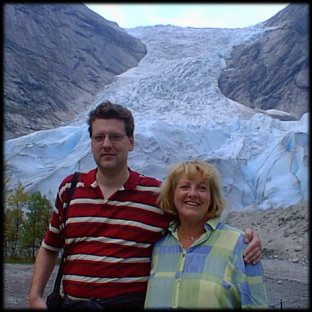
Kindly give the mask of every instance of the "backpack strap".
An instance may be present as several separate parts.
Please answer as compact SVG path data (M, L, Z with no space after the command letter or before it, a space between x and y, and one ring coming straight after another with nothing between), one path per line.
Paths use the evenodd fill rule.
M77 185L80 172L75 172L72 179L70 188L68 191L68 199L64 208L66 207L66 210L63 209L64 217L64 223L66 226L66 216L67 208L69 205L75 190L76 186ZM65 257L65 244L64 247L60 263L59 268L57 275L52 293L55 294L59 294L60 292L60 288L63 271L63 265Z
M78 180L80 172L75 172L72 179L71 184L71 186L69 190L68 191L68 199L66 203L66 209L69 205L71 200L77 184L78 182ZM65 213L64 218L65 216L64 221L66 221L66 211L68 210L65 210L64 215Z

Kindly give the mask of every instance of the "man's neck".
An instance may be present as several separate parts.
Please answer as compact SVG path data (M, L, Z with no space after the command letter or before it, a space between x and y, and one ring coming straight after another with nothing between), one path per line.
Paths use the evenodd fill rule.
M130 174L128 168L129 167L125 167L118 171L114 170L115 171L105 170L103 171L98 168L96 176L97 183L102 186L106 188L118 188L125 184L128 179Z

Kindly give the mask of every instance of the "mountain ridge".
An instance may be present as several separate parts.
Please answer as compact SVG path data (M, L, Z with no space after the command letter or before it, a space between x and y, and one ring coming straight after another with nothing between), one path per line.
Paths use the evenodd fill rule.
M270 27L272 30L263 34L257 41L240 45L234 47L230 58L226 59L227 66L223 69L218 82L221 90L224 95L246 106L264 111L273 109L289 113L288 119L300 119L304 113L308 112L309 80L309 53L308 44L309 22L309 13L308 4L290 4L267 21L262 23L263 27ZM282 116L276 116L283 119Z
M5 140L40 130L53 128L69 121L87 105L92 102L98 90L110 83L113 77L137 65L146 54L146 48L144 44L121 29L117 23L106 20L92 11L82 4L5 4L4 10L4 128Z
M95 101L97 94L107 85L113 82L115 77L128 70L135 67L146 57L147 49L143 42L135 36L134 29L121 29L117 23L106 20L83 5L10 4L5 6L4 77L4 131L5 139L17 137L36 131L53 128L69 122L74 119ZM298 120L308 109L308 93L309 89L308 72L308 4L291 4L271 18L259 26L269 29L256 40L234 46L231 54L225 57L227 65L219 74L218 85L223 95L240 104L259 112L267 113L276 118L283 120ZM188 27L185 29L197 31L197 29ZM238 30L233 29L233 37ZM66 47L70 42L72 49ZM221 49L220 58L224 54ZM224 29L219 29L220 35ZM284 51L282 57L280 51ZM191 76L185 78L190 80ZM70 51L75 48L75 52Z

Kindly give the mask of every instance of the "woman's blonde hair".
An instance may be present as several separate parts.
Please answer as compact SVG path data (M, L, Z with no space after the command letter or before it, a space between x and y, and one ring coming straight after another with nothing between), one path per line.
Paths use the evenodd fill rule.
M173 167L169 173L166 179L162 184L159 196L159 201L160 207L164 212L178 217L178 213L174 203L174 193L179 179L184 173L188 179L193 179L198 172L202 174L203 181L209 188L211 195L211 201L209 209L209 218L220 216L224 208L224 201L222 193L221 186L219 178L219 174L216 168L206 162L198 160L190 160L178 164Z

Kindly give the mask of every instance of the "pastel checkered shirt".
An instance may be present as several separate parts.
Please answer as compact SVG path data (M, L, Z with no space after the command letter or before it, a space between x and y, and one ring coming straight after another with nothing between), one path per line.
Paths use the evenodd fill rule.
M215 218L208 221L205 226L206 232L186 250L182 246L178 240L177 229L175 224L170 225L168 234L155 244L153 251L151 275L148 284L145 308L193 308L267 308L267 298L263 275L263 270L261 261L254 265L244 263L243 252L246 246L244 242L244 233L240 230L220 222L220 218Z

